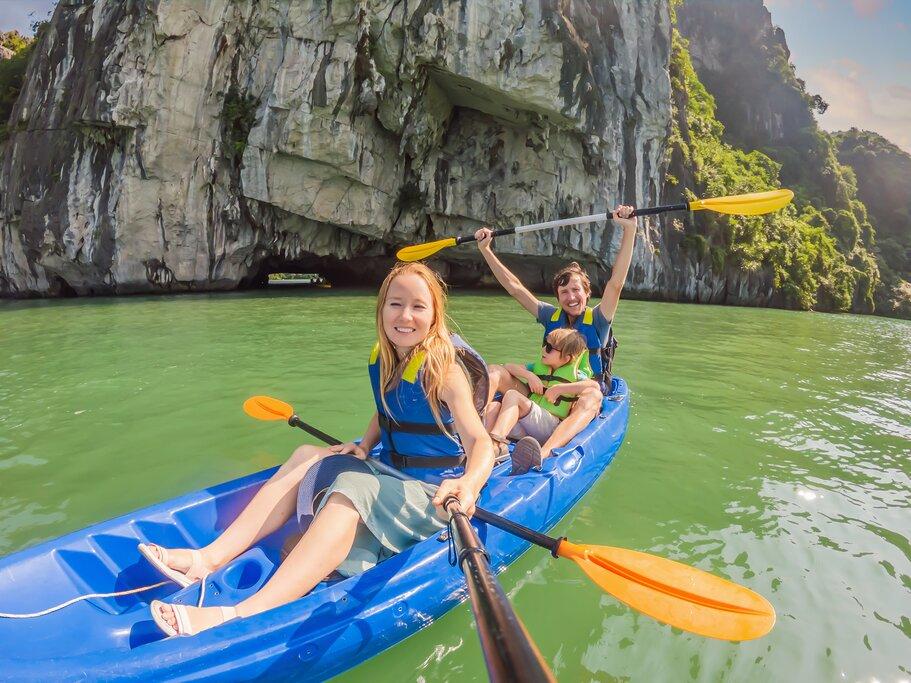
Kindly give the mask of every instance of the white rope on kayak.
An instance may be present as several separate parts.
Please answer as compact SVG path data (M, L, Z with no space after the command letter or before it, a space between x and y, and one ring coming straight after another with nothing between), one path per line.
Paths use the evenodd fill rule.
M123 596L142 592L163 586L172 582L168 581L163 581L155 584L134 589L110 593L95 593L79 596L60 604L38 612L21 614L0 612L0 618L32 618L44 616L84 600L96 598L106 598Z
M0 612L0 618L20 619L41 617L53 613L78 602L85 600L97 598L107 598L124 596L148 591L173 582L169 580L165 580L148 586L116 592L108 593L95 593L78 596L57 605L38 612L30 613L8 613ZM201 585L199 598L197 602L197 607L202 607L205 594L205 584L209 573L205 573L200 580Z

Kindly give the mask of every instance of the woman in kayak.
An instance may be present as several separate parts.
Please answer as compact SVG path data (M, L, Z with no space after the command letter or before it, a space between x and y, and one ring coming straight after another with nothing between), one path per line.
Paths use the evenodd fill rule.
M142 545L139 550L164 574L186 586L227 564L258 541L283 526L296 511L299 484L308 470L327 456L346 453L364 459L376 443L389 444L389 419L404 423L424 421L421 457L406 459L409 466L433 466L434 456L443 464L452 460L455 452L464 460L464 472L460 477L444 479L432 501L416 481L404 481L369 470L342 472L326 493L310 526L268 582L254 595L233 607L191 607L153 601L150 607L154 620L168 635L191 635L237 617L247 617L300 598L335 570L350 577L442 529L448 516L440 509L447 498L455 495L465 513L472 514L480 490L492 471L495 450L475 408L468 379L458 363L445 318L445 286L435 273L421 263L396 265L383 282L377 300L376 319L378 344L370 363L377 409L358 445L353 442L327 448L302 445L262 488L223 534L201 550L167 549L153 545ZM436 431L436 441L429 437L428 431ZM428 430L435 422L438 429Z
M475 233L479 250L498 281L544 328L544 337L553 330L563 327L576 329L585 336L588 346L588 358L593 378L600 383L600 389L588 389L580 394L568 417L559 424L544 444L538 444L533 440L525 440L521 460L535 466L548 457L553 449L563 446L586 427L597 415L601 406L603 395L609 392L605 352L612 323L631 262L638 221L630 216L635 209L630 206L618 205L614 211L614 222L623 228L621 244L613 265L611 276L606 285L599 303L593 309L587 306L591 292L591 285L587 273L575 262L559 271L553 279L553 289L558 301L557 307L537 299L497 257L492 250L492 230L483 227ZM504 393L510 389L521 390L516 381L502 366L490 365L491 398L496 391Z

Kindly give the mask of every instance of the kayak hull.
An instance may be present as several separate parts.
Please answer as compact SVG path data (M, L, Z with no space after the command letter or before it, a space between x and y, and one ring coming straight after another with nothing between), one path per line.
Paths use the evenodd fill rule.
M27 619L0 619L0 672L13 680L246 680L258 678L324 680L359 664L428 625L468 597L460 569L450 564L444 532L387 560L361 575L317 586L310 594L289 604L246 619L238 619L190 638L164 638L152 621L147 607L152 598L196 604L199 585L183 589L172 582L153 590L116 598L92 598L45 616ZM83 594L121 591L152 584L163 580L135 550L139 542L152 542L171 547L202 547L224 530L273 472L273 468L143 509L0 559L0 612L34 612ZM629 405L626 384L618 379L598 418L572 442L545 462L543 471L509 478L507 463L497 467L478 503L492 512L539 531L549 530L570 510L605 470L622 443L628 422ZM256 591L274 571L284 538L297 527L294 520L206 580L205 605L234 604ZM502 571L529 547L529 543L476 520L474 524L496 571Z

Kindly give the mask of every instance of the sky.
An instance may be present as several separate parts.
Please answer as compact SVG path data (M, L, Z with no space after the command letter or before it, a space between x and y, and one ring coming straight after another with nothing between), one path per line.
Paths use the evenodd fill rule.
M855 127L876 131L911 153L911 0L764 0L772 15L772 21L784 30L798 76L806 81L808 92L820 94L829 105L828 111L817 119L824 129L832 131Z
M911 153L911 0L764 0L771 13L773 22L784 30L798 76L806 81L808 92L822 96L830 105L828 111L818 118L821 126L831 131L857 127L876 131ZM16 29L28 33L33 20L45 18L55 4L54 0L0 0L0 30Z

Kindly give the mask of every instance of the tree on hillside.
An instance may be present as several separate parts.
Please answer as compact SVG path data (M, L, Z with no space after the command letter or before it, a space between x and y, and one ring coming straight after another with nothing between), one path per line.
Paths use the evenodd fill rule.
M46 20L33 25L34 37L24 36L17 31L0 32L0 46L12 52L12 57L0 60L0 142L4 139L8 132L8 121L13 108L19 96L29 59L41 33L47 24Z
M16 30L0 32L0 47L5 47L15 54L26 48L34 39L22 35Z
M875 132L853 129L834 134L838 147L839 160L853 168L857 179L858 194L866 206L876 230L876 246L885 267L881 269L885 280L897 299L893 306L896 310L907 309L907 314L911 314L911 287L908 283L911 279L911 155Z

